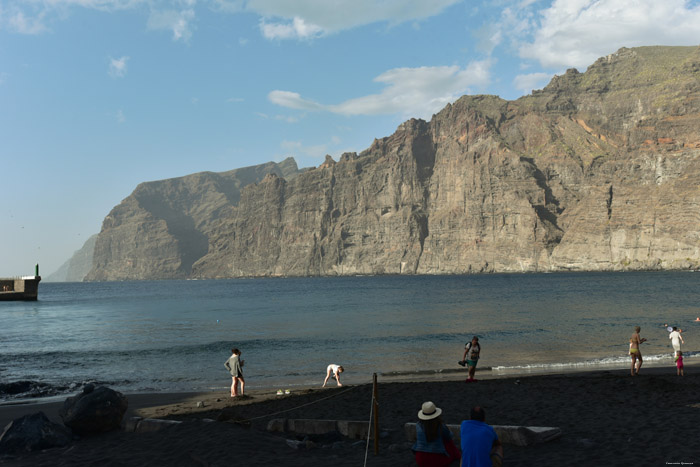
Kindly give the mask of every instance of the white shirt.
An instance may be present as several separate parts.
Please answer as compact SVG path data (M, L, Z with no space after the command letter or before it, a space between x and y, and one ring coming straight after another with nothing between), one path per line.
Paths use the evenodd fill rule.
M680 334L678 331L674 331L670 333L669 337L672 341L672 344L675 345L679 345L680 343Z

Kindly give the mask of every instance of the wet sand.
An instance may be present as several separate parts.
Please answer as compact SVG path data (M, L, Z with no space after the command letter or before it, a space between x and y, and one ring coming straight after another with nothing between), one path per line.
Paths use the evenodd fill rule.
M405 422L415 422L422 402L430 399L443 409L443 421L459 425L474 404L484 407L488 423L502 425L553 426L562 428L562 438L546 443L524 447L505 445L504 466L597 465L615 466L693 463L700 466L700 450L695 442L700 424L700 365L686 365L686 377L676 377L675 367L643 368L641 376L631 377L628 370L618 370L489 378L489 371L477 372L478 383L465 384L462 374L413 382L379 382L378 394L381 437L379 454L375 456L371 442L366 466L414 466L413 457L403 431ZM184 420L182 424L154 433L116 432L77 440L71 446L0 459L4 466L84 466L97 465L120 466L155 465L184 466L252 466L265 465L298 466L318 465L351 466L365 465L366 443L353 440L319 442L310 449L294 449L286 442L295 436L266 432L267 422L273 418L294 418L369 421L373 386L368 385L295 389L291 395L277 396L275 390L253 390L244 399L231 399L227 393L187 394L128 394L130 416ZM0 426L19 416L42 410L52 419L60 422L58 411L62 403L1 405ZM223 420L205 423L202 419Z

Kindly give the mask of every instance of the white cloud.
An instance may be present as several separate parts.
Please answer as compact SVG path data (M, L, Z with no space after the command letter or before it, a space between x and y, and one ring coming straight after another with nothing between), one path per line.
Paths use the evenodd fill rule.
M226 102L231 103L235 103L244 102L244 99L242 98L235 98L234 97L226 99Z
M0 72L0 85L3 85L7 79L9 75L5 72Z
M320 37L324 31L320 26L308 23L303 18L295 17L290 24L274 23L267 23L263 20L260 24L261 31L264 37L271 40L278 39L284 40L287 39L312 39L316 37Z
M195 17L195 13L194 9L189 8L182 10L152 10L148 22L148 28L155 30L168 30L172 31L172 37L174 41L180 41L187 42L191 39L193 26L192 23Z
M122 56L121 58L115 59L110 57L110 61L108 74L114 78L122 78L126 75L127 69L128 56Z
M554 68L576 67L583 69L600 57L611 53L623 46L630 47L645 45L697 45L700 40L700 5L692 5L688 0L555 0L550 7L541 11L539 20L534 24L534 40L520 47L520 57L538 60L542 66Z
M394 25L410 21L419 21L439 14L450 6L466 0L247 0L208 0L203 7L227 14L252 13L260 16L260 29L265 38L278 40L289 39L309 39L369 24L382 22ZM197 0L27 0L19 2L10 0L11 6L0 17L0 27L8 27L13 31L28 34L37 34L48 30L45 23L53 19L63 19L69 16L65 13L71 8L83 8L107 12L142 9L150 12L147 24L150 29L171 31L174 40L187 42L191 39L196 11L199 6Z
M43 23L44 14L39 14L35 16L27 16L23 11L17 10L8 15L7 19L7 23L10 30L16 32L23 34L39 34L47 30L46 26Z
M116 119L119 124L121 124L125 122L126 120L126 118L122 110L120 108L116 113Z
M270 101L278 105L290 108L313 111L326 111L344 115L366 115L399 114L403 117L415 117L428 118L446 105L469 91L471 86L482 86L488 84L490 76L489 69L492 63L488 60L470 63L465 69L454 66L410 68L398 68L390 70L376 77L374 81L386 84L384 90L380 93L348 100L339 104L331 105L321 104L305 98L294 92L276 90L269 93L268 97Z
M393 25L409 21L421 20L439 14L446 8L464 0L293 0L249 0L245 2L233 2L236 6L260 14L264 19L261 23L261 30L267 39L307 39L378 22L386 22Z
M79 7L109 12L133 8L139 5L146 4L150 0L36 0L12 1L4 8L0 3L0 28L6 28L10 31L25 34L38 34L50 31L46 23L56 19L64 19L69 16L65 13L69 7Z
M284 107L302 110L309 110L314 111L327 110L327 106L322 105L307 99L303 99L298 93L278 90L273 90L268 95L269 100L273 103Z
M552 74L548 73L531 73L529 74L522 74L515 77L513 82L516 89L520 90L525 94L529 94L533 90L542 88L552 79Z

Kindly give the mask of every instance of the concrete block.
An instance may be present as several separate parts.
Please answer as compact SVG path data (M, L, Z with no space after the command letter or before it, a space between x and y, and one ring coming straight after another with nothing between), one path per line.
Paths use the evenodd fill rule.
M521 446L526 446L549 441L557 438L561 436L561 429L557 427L539 427L511 426L493 425L494 430L503 444L507 444ZM414 442L416 438L416 430L415 423L407 423L403 426L407 438L410 442ZM460 432L460 425L451 424L447 426L453 434L456 443L459 444L461 439Z
M497 425L493 427L502 443L520 446L526 446L549 441L557 438L561 436L561 429L557 427L537 427L515 426L501 426Z
M181 421L173 420L151 419L141 419L138 423L134 431L142 433L145 432L152 432L159 431L166 428L182 423Z
M352 439L366 439L367 437L369 427L368 422L362 421L337 421L337 429L342 435Z
M273 419L268 422L267 429L267 431L274 432L284 432L286 431L286 427L287 419Z
M132 417L128 418L125 418L122 422L121 427L123 431L128 432L135 432L138 424L142 419L142 417Z
M353 439L366 439L368 430L368 423L363 421L346 421L324 420L296 419L273 419L268 422L267 430L273 432L290 432L307 435L314 434L322 434L334 431L338 431L344 436Z
M303 434L322 434L334 431L336 431L336 421L332 420L294 419L287 419L286 431Z

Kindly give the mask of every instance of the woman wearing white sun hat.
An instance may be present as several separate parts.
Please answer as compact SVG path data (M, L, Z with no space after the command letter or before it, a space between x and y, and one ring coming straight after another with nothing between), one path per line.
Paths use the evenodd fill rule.
M435 406L434 402L428 401L422 404L422 408L418 413L419 420L416 424L416 441L412 447L417 465L421 467L446 466L462 458L459 448L454 443L452 434L440 417L442 410Z

